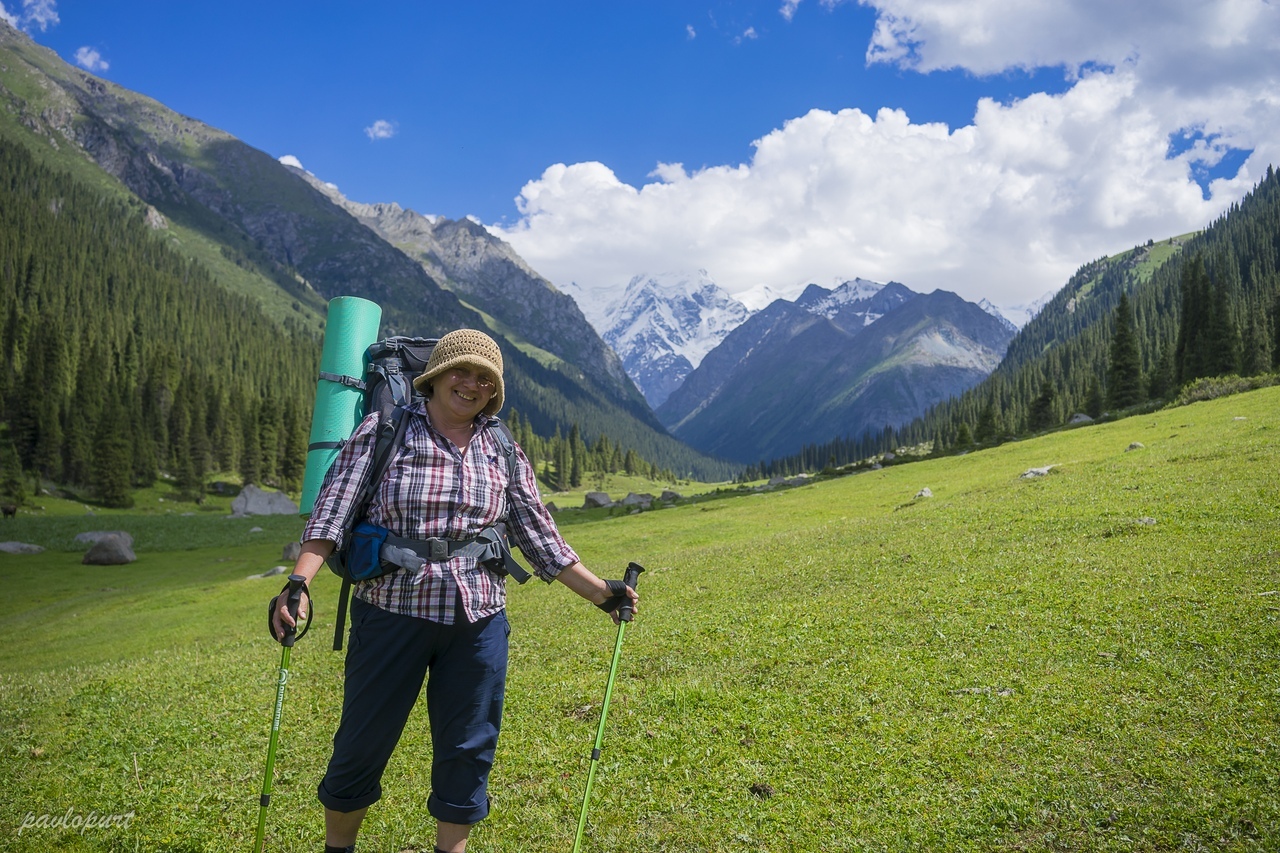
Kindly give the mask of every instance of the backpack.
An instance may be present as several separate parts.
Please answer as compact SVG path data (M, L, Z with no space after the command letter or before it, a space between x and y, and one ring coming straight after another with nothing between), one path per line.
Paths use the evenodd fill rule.
M326 561L330 569L342 579L336 622L333 650L341 650L351 584L397 571L399 566L387 566L379 557L386 544L411 548L415 543L389 535L386 530L364 522L368 507L396 452L403 444L408 422L408 409L424 399L424 395L413 387L413 379L423 373L438 339L394 336L372 343L365 352L365 378L362 383L343 376L343 381L363 390L366 416L376 410L379 418L371 464L343 525L343 546L334 551ZM474 540L488 557L484 562L501 575L509 574L522 584L531 576L511 557L504 522L498 522ZM515 477L516 456L514 439L507 425L496 418L491 418L486 428L492 428L507 461L509 480ZM432 547L433 559L441 557ZM427 540L436 544L446 540Z

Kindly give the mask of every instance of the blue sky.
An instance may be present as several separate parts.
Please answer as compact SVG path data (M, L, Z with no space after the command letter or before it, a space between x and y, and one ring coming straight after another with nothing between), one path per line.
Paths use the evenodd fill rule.
M3 15L67 60L227 132L274 156L289 156L357 202L394 201L425 214L476 218L510 241L535 268L560 285L616 291L634 274L702 269L732 293L768 286L777 293L858 276L1011 304L1039 297L1093 257L1202 226L1246 191L1278 157L1277 8L1264 0L1029 1L1013 12L1000 0L769 0L765 2L248 2L188 3L91 0L3 0Z

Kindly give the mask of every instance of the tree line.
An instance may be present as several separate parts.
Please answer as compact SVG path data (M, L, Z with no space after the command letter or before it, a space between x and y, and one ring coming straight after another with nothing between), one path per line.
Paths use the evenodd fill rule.
M799 454L751 465L743 476L783 476L853 463L898 448L931 444L935 452L950 452L992 444L1057 427L1079 412L1094 418L1172 399L1179 389L1200 378L1237 374L1248 377L1280 369L1280 174L1270 167L1253 192L1184 244L1158 246L1152 241L1118 258L1104 258L1082 266L1044 310L1015 337L999 367L982 383L934 407L913 422L802 449ZM1171 252L1163 265L1148 262L1158 248Z
M635 449L625 447L602 434L590 444L584 439L579 425L573 424L566 436L557 428L553 436L549 438L536 435L526 420L514 409L507 418L514 437L530 460L541 481L551 489L557 491L580 488L594 476L623 473L659 481L674 482L676 477L674 473L641 456Z

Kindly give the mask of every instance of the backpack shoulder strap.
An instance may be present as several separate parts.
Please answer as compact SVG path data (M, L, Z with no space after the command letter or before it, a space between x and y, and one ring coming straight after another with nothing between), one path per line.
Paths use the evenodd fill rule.
M506 458L509 480L514 480L516 473L516 447L514 437L509 427L502 421L495 417L491 417L487 426L495 429L495 436Z
M368 475L348 516L348 525L344 537L345 541L357 523L364 518L372 499L392 460L396 449L403 445L408 422L408 409L396 405L386 419L380 419L371 465ZM340 591L336 617L333 650L340 651L342 647L351 582L344 572Z

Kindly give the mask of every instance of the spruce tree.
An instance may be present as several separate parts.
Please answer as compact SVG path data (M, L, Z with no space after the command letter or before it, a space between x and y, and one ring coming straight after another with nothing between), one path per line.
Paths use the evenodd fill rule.
M987 444L993 442L997 438L999 428L996 415L994 400L988 399L981 412L974 435L975 441L980 444Z
M1039 432L1050 428L1056 425L1057 420L1054 409L1057 395L1052 383L1046 380L1042 384L1040 394L1033 402L1028 417L1028 427L1033 432Z
M243 434L244 438L239 472L244 485L254 484L259 486L262 482L261 453L257 415L257 405L250 404L242 419Z
M0 445L0 499L17 506L23 506L26 496L26 484L18 452L12 441L6 440Z
M1084 409L1084 413L1090 417L1096 419L1100 417L1105 409L1105 404L1101 384L1096 375L1090 377L1089 385L1085 400Z
M1271 363L1270 341L1265 329L1265 317L1260 324L1259 317L1255 314L1246 325L1242 339L1240 358L1240 375L1246 377L1255 376L1269 371Z
M1143 397L1141 365L1141 359L1134 327L1133 314L1127 294L1122 293L1116 309L1107 373L1107 406L1114 411L1126 409L1142 401Z
M94 443L94 486L99 499L103 505L112 508L131 508L134 504L134 499L130 490L132 466L131 449L124 433L124 419L118 403L112 403L104 413Z
M1172 347L1164 346L1161 351L1155 366L1149 377L1148 397L1152 400L1168 400L1174 389L1174 380L1175 372L1173 360L1173 351Z

